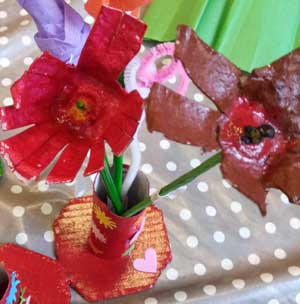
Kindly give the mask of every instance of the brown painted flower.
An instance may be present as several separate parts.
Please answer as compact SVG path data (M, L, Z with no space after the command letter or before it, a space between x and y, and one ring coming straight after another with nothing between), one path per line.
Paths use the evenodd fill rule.
M227 59L204 43L191 28L179 25L175 56L182 61L188 74L198 88L214 102L218 110L211 109L177 94L163 86L156 84L153 88L150 96L146 104L147 124L150 131L160 131L167 137L178 142L202 147L204 151L210 151L218 148L222 148L222 160L221 169L225 178L231 181L234 186L258 205L262 214L266 215L266 196L270 188L277 188L284 192L293 203L299 203L300 197L300 92L300 51L296 50L265 67L253 70L252 74L245 74Z

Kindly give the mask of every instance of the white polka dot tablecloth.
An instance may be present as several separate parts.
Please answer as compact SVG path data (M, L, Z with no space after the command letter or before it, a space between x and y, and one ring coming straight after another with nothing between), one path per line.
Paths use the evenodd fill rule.
M287 197L278 191L271 191L268 197L268 215L263 219L256 206L232 187L229 181L223 179L219 168L215 168L180 190L180 196L172 193L168 199L159 201L158 206L163 210L173 252L173 260L162 274L156 286L149 290L123 298L109 300L104 303L137 304L168 304L172 303L217 304L285 304L289 303L300 304L300 207L290 205ZM71 184L49 186L43 180L26 185L19 182L13 174L6 170L5 176L0 182L0 242L12 242L50 256L54 257L54 238L52 228L52 222L66 202L76 195L90 194L92 182L90 178L80 178ZM29 15L12 0L0 0L0 105L9 107L13 102L9 90L12 85L30 65L39 53L34 41L35 27ZM173 143L157 133L149 134L143 125L140 135L140 148L143 159L141 170L149 177L152 193L175 178L200 164L206 157L201 154L198 148ZM210 104L203 94L190 85L187 95L196 102ZM87 22L94 21L83 10L83 1L79 0L67 1L82 12ZM74 291L71 303L77 304L86 303ZM167 81L166 85L171 87L176 85L176 76ZM2 132L0 138L4 138L8 135ZM141 52L145 52L146 48L142 47Z

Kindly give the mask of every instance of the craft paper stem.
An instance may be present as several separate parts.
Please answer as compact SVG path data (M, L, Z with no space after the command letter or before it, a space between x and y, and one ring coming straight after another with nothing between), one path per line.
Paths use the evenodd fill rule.
M123 155L119 156L114 155L113 162L113 178L119 197L121 197L122 188L123 178Z
M100 172L105 185L106 189L111 200L114 206L115 210L117 214L122 214L122 213L124 210L124 208L117 190L110 172L109 165L106 155L105 158L105 165L104 169Z
M144 209L148 206L155 202L155 198L157 199L160 197L165 196L174 191L187 184L191 182L196 178L221 162L221 152L218 152L194 169L185 174L169 184L162 188L158 193L158 195L153 195L152 197L148 197L144 200L125 212L123 216L129 217L139 212Z

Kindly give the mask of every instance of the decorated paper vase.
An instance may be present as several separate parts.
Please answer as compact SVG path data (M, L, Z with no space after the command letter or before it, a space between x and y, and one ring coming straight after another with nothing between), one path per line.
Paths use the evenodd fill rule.
M54 223L54 228L57 258L64 269L68 280L73 288L79 292L84 298L90 302L127 295L153 287L163 270L171 260L171 253L170 246L162 212L153 206L147 208L135 216L127 217L117 216L113 211L100 178L92 196L74 199L67 204ZM139 202L149 195L149 186L147 178L143 173L139 173L130 190L126 202L129 207Z

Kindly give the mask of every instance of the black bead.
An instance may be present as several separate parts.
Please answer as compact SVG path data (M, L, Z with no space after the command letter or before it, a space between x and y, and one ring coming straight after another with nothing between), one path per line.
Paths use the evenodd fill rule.
M244 134L247 135L251 136L252 133L255 128L256 127L249 126L245 126L244 129Z
M241 136L241 139L242 143L248 145L252 144L252 140L251 137L248 136L248 135L245 135Z
M275 130L272 126L268 124L265 124L261 126L260 125L259 130L260 132L263 137L270 138L270 139L274 138L275 134Z

